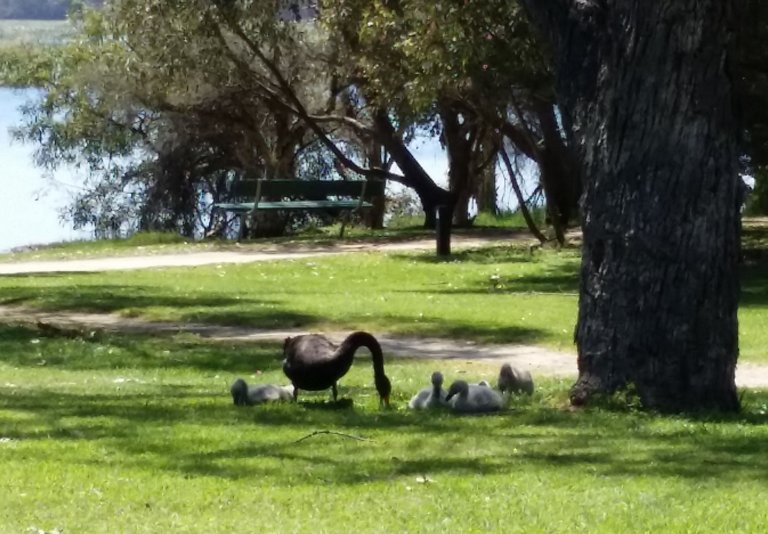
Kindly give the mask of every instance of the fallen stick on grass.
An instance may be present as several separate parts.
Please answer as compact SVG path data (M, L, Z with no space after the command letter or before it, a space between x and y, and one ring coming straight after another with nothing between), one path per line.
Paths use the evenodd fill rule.
M293 442L295 444L320 434L326 434L338 436L356 440L361 441L374 441L374 440L367 438L352 435L334 431L326 430L319 430L311 433Z

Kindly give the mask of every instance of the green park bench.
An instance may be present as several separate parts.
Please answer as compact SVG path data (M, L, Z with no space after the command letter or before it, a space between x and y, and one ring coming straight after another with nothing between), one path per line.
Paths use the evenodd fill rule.
M267 180L257 180L240 180L233 183L229 202L218 202L213 204L213 209L236 214L240 217L240 237L242 237L246 221L260 211L299 211L306 212L317 211L338 212L342 221L340 237L343 237L345 227L352 212L373 208L373 198L385 195L385 182L381 180L287 180L283 179Z

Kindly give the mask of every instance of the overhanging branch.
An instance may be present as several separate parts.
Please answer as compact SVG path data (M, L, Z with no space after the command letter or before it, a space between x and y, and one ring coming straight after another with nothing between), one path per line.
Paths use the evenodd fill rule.
M267 91L275 98L276 102L285 102L287 108L307 124L310 129L344 166L356 173L370 178L389 179L402 182L404 177L382 169L371 169L363 167L344 154L339 148L328 136L320 125L306 109L276 64L265 55L260 48L244 31L236 22L224 17L227 27L248 49L262 64L270 73L273 79L269 82L280 90L279 96L262 82L258 84L262 90ZM226 43L219 25L217 24L217 31L230 56L236 56ZM241 65L245 64L240 57L237 61ZM286 98L287 102L282 97Z

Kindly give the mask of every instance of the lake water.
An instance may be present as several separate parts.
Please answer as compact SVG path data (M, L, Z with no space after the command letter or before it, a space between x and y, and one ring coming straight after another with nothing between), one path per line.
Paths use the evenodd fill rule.
M15 247L87 238L92 234L86 231L75 231L70 224L60 221L59 211L66 206L79 180L73 171L59 171L50 179L45 177L43 170L34 165L32 158L34 146L13 141L8 129L21 123L21 114L18 108L34 96L33 92L0 88L0 251L7 251Z

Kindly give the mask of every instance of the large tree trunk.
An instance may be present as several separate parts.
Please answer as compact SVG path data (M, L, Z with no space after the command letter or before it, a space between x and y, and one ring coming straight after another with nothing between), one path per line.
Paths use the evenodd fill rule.
M645 406L666 410L713 408L733 411L739 405L734 379L738 348L737 332L738 268L740 221L737 206L737 135L726 55L733 4L726 0L660 0L649 6L644 0L610 0L603 2L576 0L523 0L534 18L553 41L558 79L558 97L584 179L582 225L584 238L577 333L579 378L571 392L571 402L583 405L594 393L609 393L633 385Z

